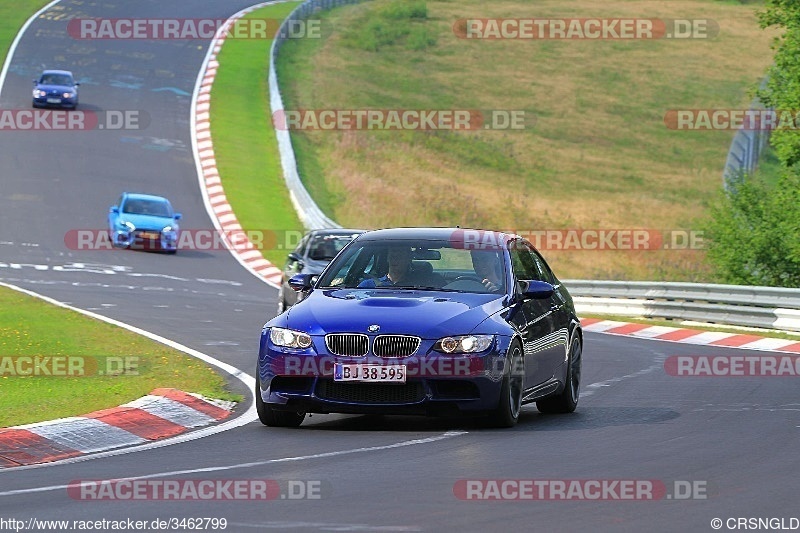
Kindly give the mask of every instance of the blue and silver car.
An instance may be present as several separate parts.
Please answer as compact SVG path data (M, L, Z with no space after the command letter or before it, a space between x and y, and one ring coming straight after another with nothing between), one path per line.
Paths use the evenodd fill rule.
M33 99L32 101L33 107L54 107L76 109L79 102L79 96L78 91L79 83L75 82L72 72L63 70L45 70L39 78L34 80Z
M178 244L180 231L178 222L181 218L181 213L175 213L168 199L160 196L125 192L121 195L116 204L110 207L108 217L109 233L112 243L115 247L140 249L145 250L161 250L171 253L176 253Z
M440 228L396 228L363 233L350 242L318 277L303 273L290 279L292 288L305 294L303 300L263 325L257 366L256 405L261 422L270 426L299 426L307 413L400 414L441 415L486 414L492 425L505 428L516 424L523 404L534 402L542 413L569 413L578 404L583 336L571 297L536 249L518 235L490 231Z

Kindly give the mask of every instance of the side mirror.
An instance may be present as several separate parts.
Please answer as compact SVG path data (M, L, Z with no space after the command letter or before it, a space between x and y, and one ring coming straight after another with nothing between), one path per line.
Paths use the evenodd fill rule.
M294 261L298 261L298 262L302 261L302 259L299 254L296 253L296 252L292 252L288 254L288 258Z
M113 206L110 208L110 212L117 214L119 214L119 206Z
M292 289L297 292L305 292L311 289L317 275L311 274L297 274L289 279L289 284Z
M182 217L181 213L175 213L173 218L175 219L173 220L180 220Z
M38 84L38 80L36 79L34 79L33 82L34 85Z
M75 82L74 85L76 87L80 86L80 83L79 82Z
M553 295L555 290L552 284L543 281L533 280L526 280L522 281L521 280L523 296L528 298L539 299L546 299Z

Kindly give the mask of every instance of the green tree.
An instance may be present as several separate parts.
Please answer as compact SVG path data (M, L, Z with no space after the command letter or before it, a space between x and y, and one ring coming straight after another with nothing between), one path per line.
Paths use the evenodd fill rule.
M722 282L735 284L800 287L800 165L783 170L778 182L771 187L760 175L745 176L724 193L724 197L712 207L712 217L707 228L709 243L708 257L717 268Z
M758 96L767 107L797 113L800 108L800 3L796 0L767 0L763 11L758 13L761 28L775 27L783 30L782 34L776 37L772 47L775 51L774 63L768 70L768 80L765 88L758 91ZM788 168L800 162L800 131L793 129L779 129L772 132L771 143L779 158Z

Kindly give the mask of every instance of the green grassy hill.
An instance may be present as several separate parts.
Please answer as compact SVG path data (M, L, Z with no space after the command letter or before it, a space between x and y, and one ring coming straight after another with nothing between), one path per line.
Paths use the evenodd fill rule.
M447 109L524 110L536 117L535 125L520 131L306 131L292 133L301 173L315 199L330 216L345 226L374 228L398 225L466 225L529 231L548 229L698 229L708 203L720 192L722 168L733 133L728 131L678 131L667 128L663 119L670 109L746 108L752 98L749 92L771 61L770 34L757 28L756 5L707 0L594 2L443 0L377 0L323 14L332 31L323 39L294 40L283 47L278 67L287 109ZM458 19L494 17L712 19L720 28L713 39L670 40L467 40L458 37L453 28ZM544 251L562 278L713 280L702 251Z

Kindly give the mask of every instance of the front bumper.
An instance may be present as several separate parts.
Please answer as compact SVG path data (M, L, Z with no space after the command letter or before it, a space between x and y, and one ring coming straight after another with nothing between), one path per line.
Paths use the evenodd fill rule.
M116 230L112 235L112 239L114 246L139 250L154 251L176 251L179 237L178 233L174 231L170 232L163 232L159 230L143 230L137 229L133 231L123 230Z
M474 413L491 410L498 406L509 340L498 336L495 344L489 351L481 354L449 355L421 350L423 355L406 357L348 357L329 354L305 354L300 350L282 350L263 338L258 367L261 400L274 408L315 413L392 414L411 414L435 416ZM405 383L381 382L353 382L333 381L334 363L349 363L387 365L406 365L407 378ZM325 343L315 338L315 346Z
M41 97L33 98L32 102L35 107L71 108L75 108L78 104L78 97L69 98L48 96Z

